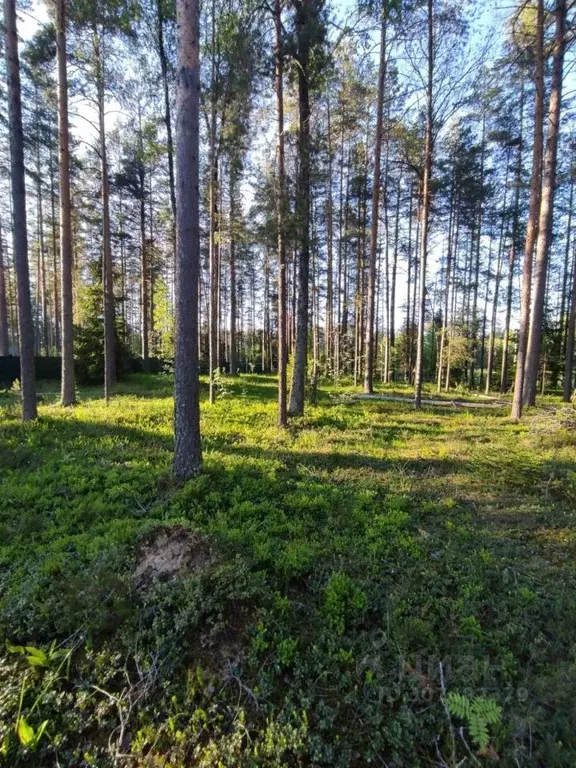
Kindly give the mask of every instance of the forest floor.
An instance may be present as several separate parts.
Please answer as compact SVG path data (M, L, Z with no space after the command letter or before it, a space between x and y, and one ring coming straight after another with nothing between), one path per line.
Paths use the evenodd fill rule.
M481 765L572 767L576 764L576 412L552 396L545 401L557 410L533 410L520 425L509 420L506 410L427 407L416 413L408 402L353 400L354 387L320 387L316 403L284 433L275 426L275 380L261 375L226 379L216 405L201 405L205 472L181 487L170 478L172 439L172 381L166 376L141 376L124 381L107 407L96 389L81 390L79 406L62 411L52 385L45 384L38 423L21 424L13 395L0 396L0 640L9 642L0 663L0 764L12 766L329 766L448 767ZM397 397L409 392L398 386L378 390Z

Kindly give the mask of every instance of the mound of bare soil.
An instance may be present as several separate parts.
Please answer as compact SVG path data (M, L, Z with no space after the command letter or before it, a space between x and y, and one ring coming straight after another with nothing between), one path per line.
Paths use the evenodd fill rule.
M137 561L132 576L133 583L136 589L144 589L156 580L167 581L190 572L206 569L215 561L215 554L207 538L200 535L182 526L164 526L156 529L141 546L137 556Z

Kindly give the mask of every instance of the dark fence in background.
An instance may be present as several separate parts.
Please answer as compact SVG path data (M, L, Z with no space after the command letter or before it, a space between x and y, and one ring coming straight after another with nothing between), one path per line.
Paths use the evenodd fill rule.
M61 357L52 357L36 356L35 361L36 376L38 380L49 380L60 381L61 375ZM19 356L0 356L0 389L10 388L20 376L20 361ZM173 371L173 362L157 358L150 358L148 362L148 372L154 374ZM140 358L132 358L125 363L125 373L145 373L144 361ZM240 361L238 368L240 374L254 373L259 374L263 373L261 364L248 364ZM200 373L204 375L208 374L208 368L207 361L201 360L199 366ZM220 368L223 373L229 373L229 362L221 361Z
M131 358L129 362L130 372L133 373L141 373L146 372L154 374L158 374L168 370L172 370L172 365L168 366L167 361L157 358L149 358L148 363L148 369L146 370L143 358Z
M61 357L52 357L36 356L35 361L36 378L40 380L51 380L60 381L61 375ZM0 356L0 389L10 388L20 376L20 356ZM156 375L166 369L166 361L150 357L148 371ZM144 361L139 358L134 358L129 361L129 372L137 373L144 372Z
M20 376L20 358L17 356L0 357L0 388L9 388ZM35 357L35 363L36 375L38 379L59 380L61 372L61 357Z

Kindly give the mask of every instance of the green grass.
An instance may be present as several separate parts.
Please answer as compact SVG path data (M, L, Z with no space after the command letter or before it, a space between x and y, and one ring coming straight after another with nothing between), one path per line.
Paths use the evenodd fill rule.
M53 640L67 655L55 653L38 666L16 651L0 658L0 764L15 766L93 765L182 766L416 766L489 764L497 752L503 766L574 766L576 762L576 568L576 438L566 413L536 412L518 426L502 411L424 409L416 414L407 403L348 400L351 387L321 387L317 404L284 432L275 427L275 382L271 377L248 376L226 381L226 394L213 406L202 403L205 472L182 487L171 482L172 412L171 381L166 377L131 376L107 407L99 390L82 390L78 407L63 411L46 383L38 423L21 424L13 396L0 397L0 633L2 640L48 650ZM207 541L215 557L182 577L136 589L131 576L143 545L168 526L194 530ZM446 701L460 701L461 713L490 711L492 719L483 724L451 713ZM36 743L14 729L19 717L37 733L42 722L49 721ZM488 749L475 733L480 725L488 730Z

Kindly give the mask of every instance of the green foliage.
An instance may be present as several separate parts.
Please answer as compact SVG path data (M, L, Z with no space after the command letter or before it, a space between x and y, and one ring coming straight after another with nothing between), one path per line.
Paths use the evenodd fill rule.
M323 604L323 611L327 624L339 635L344 634L347 620L353 617L361 617L367 601L365 593L355 585L353 581L344 573L335 573L331 577L325 589Z
M575 448L565 429L551 439L494 411L413 410L402 403L353 401L349 389L318 387L317 403L287 431L276 428L276 381L263 375L226 378L227 396L201 411L206 470L183 487L171 483L172 383L170 376L139 374L119 383L116 395L106 407L98 389L81 389L81 405L63 411L47 384L38 422L24 425L10 408L17 395L7 394L0 421L0 640L9 644L0 659L0 765L28 768L55 763L113 768L128 753L133 764L154 767L197 765L357 767L382 762L419 766L435 764L438 749L449 765L454 729L445 713L448 701L470 748L497 750L502 766L569 768L576 752L573 729L576 680L573 652L576 520L570 476ZM212 554L175 576L137 586L133 575L143 553L159 531L185 532L208 543ZM471 756L456 733L454 764ZM449 692L443 702L439 662Z
M102 291L101 284L96 284L84 287L80 302L81 324L75 328L74 343L75 366L77 379L80 384L98 383L104 380L104 326L102 304ZM129 368L130 352L124 341L125 334L117 317L116 334L116 360L117 374L120 378Z
M228 378L225 375L220 368L216 368L213 373L214 384L216 391L216 399L225 399L231 395L231 389Z
M495 725L499 723L502 715L502 709L494 699L476 696L472 700L457 692L449 692L445 699L447 707L451 714L466 722L472 741L479 750L485 750L489 743L489 725Z

